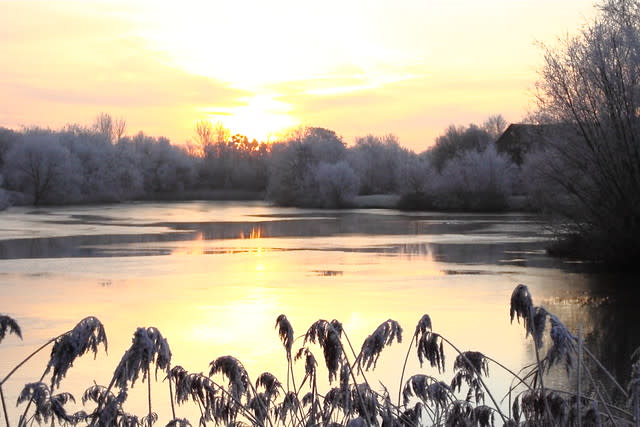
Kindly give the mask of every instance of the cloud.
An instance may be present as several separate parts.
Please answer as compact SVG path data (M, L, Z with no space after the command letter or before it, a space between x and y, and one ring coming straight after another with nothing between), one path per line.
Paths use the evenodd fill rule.
M183 138L191 124L188 115L197 120L198 111L204 108L224 110L245 105L244 98L250 93L233 87L230 83L189 73L173 65L162 52L151 49L145 40L135 33L136 23L125 12L127 6L109 7L102 3L91 3L89 7L79 7L77 2L8 1L0 3L0 87L5 105L11 105L10 111L0 111L0 125L13 127L27 125L59 126L70 121L85 120L100 111L126 112L128 117L137 117L137 121L151 126L144 131L153 133L157 130Z
M166 65L161 62L145 59L145 63L102 67L87 66L59 73L52 73L50 78L33 79L8 76L0 71L1 84L4 93L12 93L16 96L27 98L34 102L72 104L97 107L147 107L205 105L224 107L231 107L244 105L239 99L249 93L233 88L224 83L206 77L190 75L181 70Z

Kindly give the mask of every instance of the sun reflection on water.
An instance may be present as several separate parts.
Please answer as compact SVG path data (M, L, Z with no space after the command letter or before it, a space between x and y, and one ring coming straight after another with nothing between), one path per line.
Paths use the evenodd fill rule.
M261 226L253 226L248 234L243 231L241 231L239 235L239 239L261 239L263 234L263 230Z

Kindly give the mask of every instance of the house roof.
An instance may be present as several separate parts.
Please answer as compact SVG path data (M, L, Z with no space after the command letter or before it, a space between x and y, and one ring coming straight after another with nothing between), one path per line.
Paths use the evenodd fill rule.
M538 148L549 142L567 139L571 137L575 137L575 130L569 124L510 124L495 142L497 152L508 154L517 165L522 164L525 154L533 149Z

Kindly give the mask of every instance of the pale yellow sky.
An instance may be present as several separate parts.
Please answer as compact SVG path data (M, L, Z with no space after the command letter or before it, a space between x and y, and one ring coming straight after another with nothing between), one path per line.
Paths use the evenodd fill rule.
M456 0L333 1L309 2L283 0L255 1L62 1L0 0L0 126L16 128L26 124L58 128L69 122L89 124L100 111L127 118L129 134L139 130L180 143L192 137L196 120L222 121L233 132L259 138L297 124L331 128L350 142L359 135L394 133L406 147L422 152L450 124L480 123L491 114L503 114L508 121L519 121L532 105L532 91L542 54L535 41L553 43L556 37L574 31L593 13L592 0Z

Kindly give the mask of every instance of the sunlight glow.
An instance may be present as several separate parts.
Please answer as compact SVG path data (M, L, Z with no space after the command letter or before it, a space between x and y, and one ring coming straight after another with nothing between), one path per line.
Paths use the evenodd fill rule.
M303 92L308 95L338 95L361 91L378 89L386 85L400 82L416 78L416 76L411 74L391 74L387 75L380 75L374 76L364 79L360 84L336 86L311 88Z
M248 137L250 140L255 139L262 142L270 142L279 133L286 129L298 125L299 121L291 115L289 113L291 109L288 105L275 99L273 95L257 95L243 100L246 104L242 106L233 108L223 109L213 112L211 107L202 110L207 114L207 119L213 123L220 122L227 128L231 130L232 134L239 133Z

